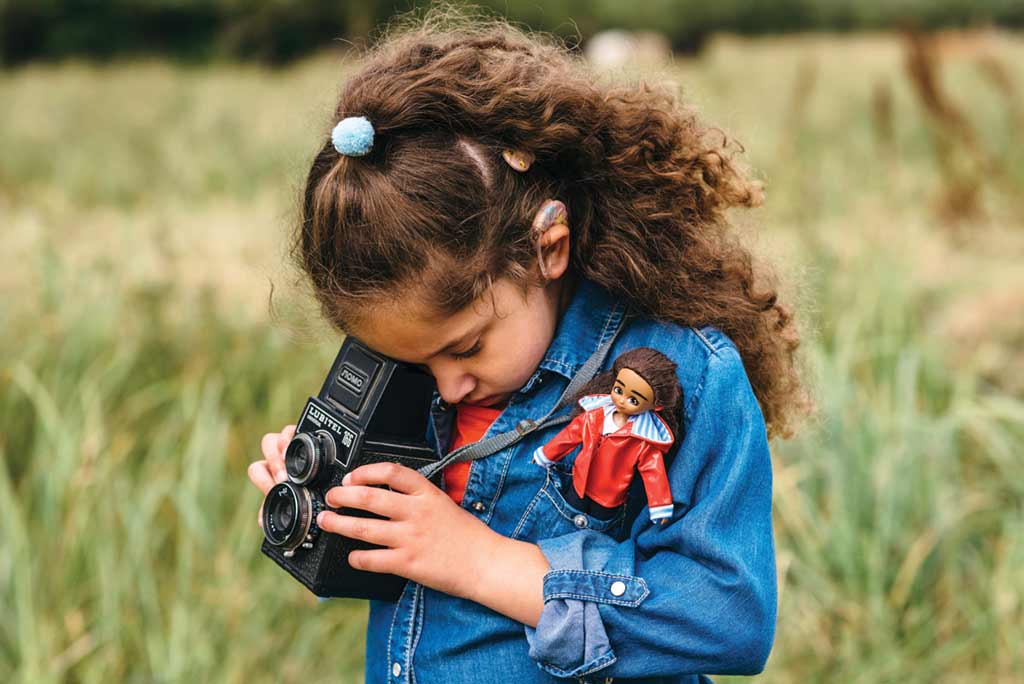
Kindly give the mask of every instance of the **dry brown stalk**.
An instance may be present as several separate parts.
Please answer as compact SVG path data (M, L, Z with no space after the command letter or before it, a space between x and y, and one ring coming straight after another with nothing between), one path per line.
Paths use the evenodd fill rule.
M940 47L935 38L916 31L907 31L906 36L906 67L910 81L930 121L931 135L944 185L937 202L938 213L943 220L952 224L983 217L981 194L985 181L1002 176L998 163L983 149L973 127L961 110L943 90L940 83ZM948 37L943 37L943 45L948 44Z
M891 152L894 139L894 115L893 98L891 86L887 80L876 81L872 94L872 115L876 137L880 153L887 154Z

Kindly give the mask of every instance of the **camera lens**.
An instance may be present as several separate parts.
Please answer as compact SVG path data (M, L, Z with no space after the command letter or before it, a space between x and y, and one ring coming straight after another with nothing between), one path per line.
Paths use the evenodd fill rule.
M286 556L291 556L297 548L313 538L318 529L313 522L315 515L324 508L311 495L310 490L287 481L276 485L268 492L263 507L263 526L265 537L270 544L284 548Z
M296 512L294 502L285 497L280 497L275 502L271 514L279 524L280 529L287 530L291 530L296 518Z
M297 433L286 449L285 458L286 470L290 478L294 483L304 485L313 481L321 471L325 462L334 458L335 450L335 444L330 434L323 430L319 430L314 433Z

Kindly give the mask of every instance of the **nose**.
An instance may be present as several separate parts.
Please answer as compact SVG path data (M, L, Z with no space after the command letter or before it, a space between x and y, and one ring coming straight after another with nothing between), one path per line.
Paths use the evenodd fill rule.
M455 365L440 362L430 365L430 370L435 379L438 391L444 401L450 404L458 404L476 388L476 380L472 375Z

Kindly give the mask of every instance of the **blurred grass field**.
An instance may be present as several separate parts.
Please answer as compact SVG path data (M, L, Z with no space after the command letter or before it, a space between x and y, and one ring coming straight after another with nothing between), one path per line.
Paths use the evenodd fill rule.
M343 600L321 604L259 553L258 493L245 478L263 433L294 421L305 397L318 387L339 340L318 321L285 268L284 247L307 162L327 128L330 103L344 72L335 57L320 57L279 71L247 66L182 67L154 61L98 66L76 63L0 71L0 327L0 677L2 682L361 682L365 605ZM775 649L760 682L1020 682L1024 676L1024 100L1024 36L984 32L941 43L940 86L970 122L975 147L952 140L907 77L904 43L896 36L716 39L700 58L678 61L667 74L706 117L742 142L768 193L765 209L737 217L762 252L777 261L807 328L804 350L819 411L795 439L773 445L780 604ZM267 313L272 282L278 316Z

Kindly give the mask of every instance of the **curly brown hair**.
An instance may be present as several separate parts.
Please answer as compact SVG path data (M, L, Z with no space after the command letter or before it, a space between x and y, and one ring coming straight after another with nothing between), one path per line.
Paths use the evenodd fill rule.
M449 8L392 25L344 84L330 125L348 116L367 116L376 131L371 152L358 158L338 154L327 133L308 174L292 254L309 279L326 319L345 331L365 305L418 287L431 294L441 313L457 312L483 294L494 280L504 277L527 287L536 260L529 228L538 208L551 197L567 205L572 234L571 269L627 301L637 313L687 326L715 325L736 343L771 434L787 434L803 395L794 357L800 337L789 309L779 302L773 280L755 272L751 253L735 238L725 214L730 207L756 207L763 197L760 188L733 159L733 148L718 129L704 127L693 110L681 105L668 87L645 84L602 84L581 60L556 39L518 29L501 19L474 17ZM536 157L528 172L519 174L501 160L502 149L526 149Z

